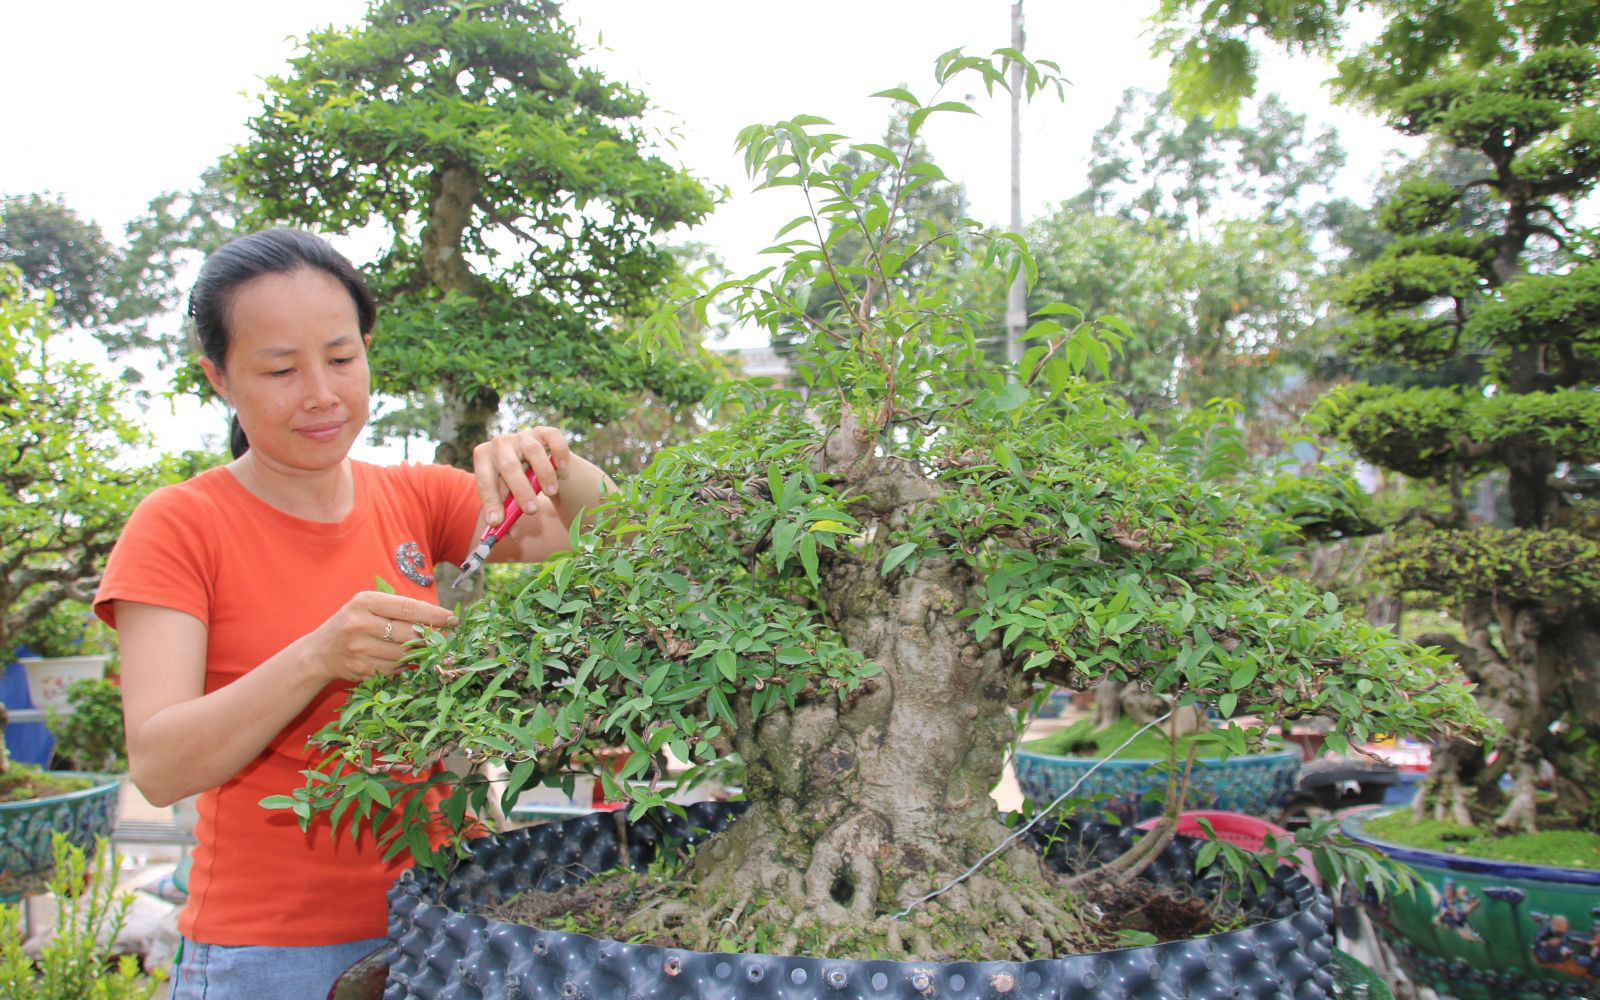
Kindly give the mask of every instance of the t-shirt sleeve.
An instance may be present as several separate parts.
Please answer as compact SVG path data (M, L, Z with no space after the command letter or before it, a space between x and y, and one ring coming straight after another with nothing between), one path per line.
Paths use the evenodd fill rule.
M471 473L450 466L434 464L420 464L411 467L411 476L427 512L430 528L430 550L434 555L434 561L460 564L470 551L475 540L472 536L481 506L477 493L475 479Z
M175 609L209 624L215 595L215 555L208 546L210 520L202 508L205 502L174 487L166 487L153 492L138 505L114 545L93 603L96 614L110 626L116 626L112 601L125 600Z

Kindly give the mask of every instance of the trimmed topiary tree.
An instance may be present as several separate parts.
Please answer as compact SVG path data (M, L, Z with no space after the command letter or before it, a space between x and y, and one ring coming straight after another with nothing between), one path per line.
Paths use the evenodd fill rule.
M1252 503L1229 458L1237 443L1222 418L1158 442L1087 371L1106 368L1116 335L1062 303L1044 306L1017 367L996 366L973 337L986 324L953 297L952 273L967 254L985 266L1035 273L1023 241L964 220L950 230L901 221L906 193L940 176L899 149L849 142L816 116L746 128L738 142L760 187L790 189L805 211L781 231L776 266L708 291L741 320L796 336L796 391L752 381L723 389L734 415L726 426L663 453L605 504L593 531L575 531L572 552L541 564L523 584L466 609L457 629L424 637L409 671L355 688L338 726L322 735L334 759L303 788L275 803L375 831L430 861L425 823L432 805L409 776L456 750L509 764L508 799L595 748L624 746L634 751L606 791L632 797L635 815L666 800L661 750L703 767L734 751L743 761L748 812L694 855L672 885L695 902L645 908L634 927L685 919L684 940L722 934L720 916L769 931L769 945L900 956L982 951L990 957L1065 953L1095 942L1094 921L1072 890L1134 873L1172 836L1171 818L1121 858L1065 886L1020 845L929 902L911 925L894 915L960 875L1008 836L990 798L1037 680L1082 689L1107 678L1140 682L1172 705L1212 707L1229 722L1200 736L1240 752L1288 718L1326 718L1334 747L1380 732L1467 735L1483 721L1444 656L1401 642L1275 567L1298 533L1288 520ZM484 781L441 774L438 812L460 831L488 801ZM940 86L965 73L1002 87L1014 53L988 60L951 53L936 64ZM930 115L969 111L962 103L886 91L905 110L909 143ZM841 168L839 154L852 148L873 158L881 184ZM837 325L807 315L806 303L818 288L836 294ZM1051 65L1022 64L1028 93L1057 84ZM842 230L857 234L858 256L836 257Z
M1342 289L1352 314L1347 343L1364 360L1398 363L1425 372L1461 357L1476 357L1487 371L1481 384L1468 388L1347 387L1326 400L1318 420L1369 462L1450 487L1450 509L1414 510L1374 568L1392 586L1459 613L1465 640L1440 634L1421 639L1452 651L1474 682L1485 710L1505 723L1506 737L1489 747L1453 742L1438 752L1416 809L1465 824L1490 817L1499 828L1529 832L1536 828L1536 781L1541 761L1553 763L1560 805L1587 829L1600 830L1600 523L1592 497L1600 493L1600 330L1600 271L1592 239L1570 227L1572 208L1600 182L1600 62L1590 50L1554 47L1510 66L1453 75L1404 89L1388 103L1396 129L1481 156L1484 175L1462 186L1424 178L1403 183L1381 215L1395 242ZM1509 527L1473 523L1467 504L1467 483L1488 473L1503 481L1509 501ZM1481 186L1498 206L1488 225L1464 231L1452 225L1464 193ZM1549 262L1536 273L1529 264L1536 250ZM1509 795L1498 785L1509 774Z

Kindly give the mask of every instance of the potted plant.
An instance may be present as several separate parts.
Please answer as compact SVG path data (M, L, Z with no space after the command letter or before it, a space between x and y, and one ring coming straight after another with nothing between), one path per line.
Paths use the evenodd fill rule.
M63 600L21 631L17 638L19 648L27 652L17 658L26 670L30 700L36 709L60 709L68 705L67 690L77 681L103 678L108 658L105 652L105 627L96 619L87 605L79 601Z
M966 262L1025 275L1034 267L1021 240L965 221L943 230L907 214L913 192L942 178L907 150L929 115L965 112L965 105L896 88L883 94L907 110L907 146L854 145L874 162L858 174L838 157L850 144L812 115L743 130L738 143L761 187L793 189L803 213L782 231L775 268L726 282L699 298L772 332L800 330L794 363L801 390L748 381L724 388L729 424L660 454L605 505L593 530L575 530L572 553L537 566L526 584L463 609L459 627L420 639L412 669L353 688L338 725L320 736L331 757L302 787L265 803L383 838L428 866L392 891L390 996L443 996L463 983L488 996L770 995L1063 995L1324 997L1331 988L1329 910L1306 881L1284 870L1272 885L1222 844L1173 839L1187 761L1171 762L1167 810L1153 831L1002 824L989 797L1036 681L1081 690L1105 679L1144 684L1178 710L1213 708L1224 721L1193 738L1241 754L1288 716L1327 718L1335 747L1375 732L1469 735L1483 722L1445 657L1399 641L1295 579L1274 574L1273 550L1294 532L1227 475L1196 475L1228 423L1221 414L1200 434L1158 441L1088 374L1115 350L1114 320L1084 322L1066 303L1041 303L1020 364L996 363L978 338L996 325L953 299L951 275ZM634 750L618 774L600 773L609 798L629 797L629 809L431 849L430 820L467 834L487 803L487 782L428 770L451 751L508 762L507 799L602 745ZM653 765L660 748L701 767L735 751L744 763L743 803L667 809L668 781ZM1060 83L1051 64L952 53L937 61L939 85L969 77L1002 87L1014 67L1029 94ZM576 895L540 896L626 862L650 871L610 878ZM500 903L518 907L544 931L481 915ZM1171 903L1205 919L1167 923L1150 916ZM671 343L670 308L644 336ZM1141 875L1185 887L1176 895L1138 884ZM837 301L814 315L804 306L825 289ZM1323 859L1361 863L1325 842Z
M121 776L78 772L47 771L34 765L12 763L4 750L3 737L8 712L0 705L0 903L14 902L25 894L37 891L49 877L52 863L52 841L55 834L62 834L81 847L91 844L96 836L109 836L114 823Z
M165 970L156 969L148 976L142 973L138 958L128 954L117 955L113 950L134 902L131 894L119 890L118 879L121 859L104 839L97 839L86 848L59 834L52 841L53 874L48 887L58 902L56 930L35 959L24 949L26 928L18 907L0 904L0 1000L85 1000L151 1000L166 978Z
M1347 824L1350 834L1412 865L1427 885L1374 910L1377 922L1419 981L1460 998L1600 993L1600 507L1600 351L1600 274L1592 235L1574 229L1571 213L1600 180L1593 139L1599 133L1600 61L1593 50L1564 47L1533 51L1516 64L1448 76L1402 89L1384 104L1396 129L1443 145L1474 166L1461 182L1419 175L1402 184L1379 216L1393 238L1387 248L1344 286L1350 346L1364 359L1412 371L1411 382L1350 386L1324 401L1319 422L1367 461L1433 484L1449 503L1409 510L1373 566L1384 583L1410 604L1443 608L1458 618L1458 629L1420 639L1451 651L1473 682L1484 709L1504 723L1504 736L1486 746L1447 741L1433 753L1430 770L1409 810L1383 819L1367 814ZM1504 506L1487 520L1474 515L1468 489L1482 476L1504 495Z

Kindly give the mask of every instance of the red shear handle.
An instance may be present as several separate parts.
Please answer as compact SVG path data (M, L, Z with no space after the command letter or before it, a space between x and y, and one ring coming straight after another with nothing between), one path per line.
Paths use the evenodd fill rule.
M524 512L514 495L507 495L505 502L502 519L499 524L487 527L480 540L492 539L497 541L503 538L510 530ZM528 474L529 481L536 494L543 491L534 473L530 470Z

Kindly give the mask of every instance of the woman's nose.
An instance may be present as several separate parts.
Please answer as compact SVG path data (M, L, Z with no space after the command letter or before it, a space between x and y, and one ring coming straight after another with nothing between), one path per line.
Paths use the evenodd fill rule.
M337 403L338 399L331 373L324 369L317 367L312 369L311 373L305 384L305 395L302 403L309 409L320 409Z

